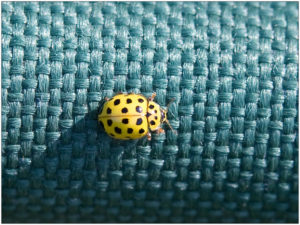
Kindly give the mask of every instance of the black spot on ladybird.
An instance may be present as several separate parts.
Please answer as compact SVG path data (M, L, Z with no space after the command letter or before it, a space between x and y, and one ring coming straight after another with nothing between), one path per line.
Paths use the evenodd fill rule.
M155 120L158 120L158 118L159 117L155 116Z
M157 113L157 110L156 110L153 112Z
M151 113L147 112L146 117L152 116L151 115Z
M142 118L138 118L136 122L136 125L138 125L142 124L142 120L143 122Z
M128 110L125 106L122 110L122 113L127 113L128 111Z
M149 108L152 109L154 108L154 105L150 105Z
M129 120L126 118L124 119L122 119L122 123L124 124L128 124Z
M108 126L111 126L113 122L111 119L108 119L107 122Z
M114 134L110 133L110 136L116 136Z
M151 120L150 123L151 125L155 125L155 121Z
M140 134L144 133L145 131L142 127L139 131Z
M132 128L128 128L127 131L127 133L131 134L132 132L133 134L133 129Z
M143 103L145 101L141 98L140 98L137 100L141 103Z
M107 114L111 114L112 110L109 108L107 108Z
M116 133L121 134L122 132L122 131L119 127L115 127L114 129Z
M120 99L117 99L114 101L114 105L119 105L120 103Z
M104 127L104 125L102 121L100 121L100 124L103 129Z
M136 109L137 112L141 113L143 111L141 106L137 106Z
M132 101L129 97L126 102L127 102L127 104L133 103L132 102Z

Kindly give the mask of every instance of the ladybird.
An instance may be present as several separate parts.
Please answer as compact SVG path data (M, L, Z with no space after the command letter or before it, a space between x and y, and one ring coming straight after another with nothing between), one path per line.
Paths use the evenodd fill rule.
M162 123L166 122L169 124L166 116L167 110L162 109L159 105L153 101L156 95L154 92L151 97L147 99L147 98L140 94L132 94L134 93L127 94L123 93L119 93L110 99L106 99L106 100L100 113L98 116L98 120L100 124L104 129L109 136L116 139L128 140L141 138L147 135L148 139L151 140L151 135L150 131L155 131L158 133L165 132L161 127Z

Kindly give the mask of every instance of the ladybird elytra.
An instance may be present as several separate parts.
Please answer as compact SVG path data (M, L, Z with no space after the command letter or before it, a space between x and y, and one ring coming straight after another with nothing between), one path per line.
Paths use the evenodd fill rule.
M109 99L105 102L101 111L98 116L98 120L101 125L109 136L113 138L125 140L134 139L138 139L147 135L149 140L151 136L150 131L162 132L161 124L167 120L166 115L166 110L162 109L157 103L153 101L155 93L148 99L140 94L130 94L120 93Z

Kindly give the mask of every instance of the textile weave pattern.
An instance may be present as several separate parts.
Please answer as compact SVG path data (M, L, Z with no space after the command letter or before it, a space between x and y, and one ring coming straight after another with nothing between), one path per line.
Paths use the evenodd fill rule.
M107 223L111 222L230 223L238 222L259 223L264 222L289 223L298 222L298 2L51 2L2 2L2 71L1 75L2 97L2 222L59 223L72 222ZM141 93L147 97L156 92L155 101L165 107L175 98L168 111L168 118L175 132L165 126L165 133L153 134L151 142L144 138L137 141L122 141L111 139L98 126L96 117L104 97L111 97L118 92Z

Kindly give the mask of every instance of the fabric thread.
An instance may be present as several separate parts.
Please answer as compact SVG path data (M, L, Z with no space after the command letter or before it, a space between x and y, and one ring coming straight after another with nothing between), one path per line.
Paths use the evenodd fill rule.
M1 76L2 98L2 222L25 223L122 223L286 223L298 223L298 22L298 2L15 2L2 2L2 72ZM153 133L151 143L146 138L136 141L122 141L110 139L97 125L97 113L105 97L111 97L118 92L141 93L147 97L156 91L155 101L163 107L175 99L168 109L168 119L175 132L165 125L165 133L157 134Z

